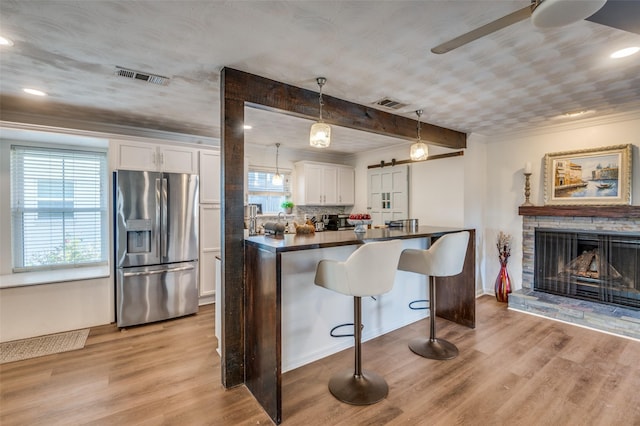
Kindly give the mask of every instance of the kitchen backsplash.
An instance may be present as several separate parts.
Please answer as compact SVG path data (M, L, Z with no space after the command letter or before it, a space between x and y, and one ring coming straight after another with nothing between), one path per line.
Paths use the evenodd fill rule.
M323 214L347 214L351 212L352 206L294 206L292 214L281 215L280 220L288 224L295 222L302 225L305 221L305 214L309 218L315 216L319 221ZM267 222L277 222L278 218L277 214L265 214L257 216L257 228L260 232L263 228L262 225Z

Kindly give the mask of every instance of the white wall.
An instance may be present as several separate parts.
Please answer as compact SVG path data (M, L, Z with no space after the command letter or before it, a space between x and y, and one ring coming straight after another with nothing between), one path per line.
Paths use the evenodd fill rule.
M15 140L42 143L66 144L75 146L88 144L107 148L111 135L98 135L90 138L64 133L61 128L54 131L39 132L36 125L25 134L20 134L12 129L0 128L0 285L7 288L0 288L0 342L84 328L112 323L115 319L115 307L113 279L110 267L104 267L108 272L101 271L93 276L101 278L87 279L87 275L79 274L80 267L70 270L58 270L42 279L43 273L12 273L11 249L9 154L10 144ZM142 138L120 136L119 139L156 143L161 141ZM41 285L25 285L21 287L12 286L38 281ZM111 149L109 164L113 167L115 163ZM195 149L200 145L191 145ZM110 216L109 225L113 221ZM66 272L67 276L60 278ZM108 253L112 253L111 246Z
M113 321L114 315L114 296L112 279L108 278L11 288L0 290L0 341L8 341L107 324Z
M293 171L295 162L302 160L341 164L345 164L345 155L340 155L330 154L327 152L319 150L315 152L293 150L288 147L285 142L280 146L278 164L279 168ZM245 156L248 160L250 166L255 166L271 168L275 169L276 163L276 147L275 142L271 146L245 144Z
M520 289L522 282L522 217L518 215L518 208L524 201L524 181L523 170L526 162L532 162L531 191L531 203L540 206L544 205L544 155L548 153L577 150L623 144L635 144L633 152L632 201L632 205L640 205L640 116L631 116L614 123L590 122L588 127L581 127L577 124L554 130L524 133L510 136L492 137L486 144L486 191L484 232L486 237L485 250L487 254L486 262L484 290L492 293L494 280L500 270L495 245L498 232L503 231L512 235L512 250L508 268L515 290Z
M471 135L468 139L468 148L464 150L464 155L409 164L409 205L411 218L417 218L420 225L471 228L476 229L476 289L479 294L483 292L484 239L483 234L485 179L486 159L486 139L478 135ZM390 162L394 157L397 161L409 159L410 142L406 142L386 149L364 152L356 157L352 164L356 167L356 203L353 211L366 211L367 203L367 166L381 163L380 161ZM453 152L452 150L430 146L430 155Z
M630 143L634 145L633 162L636 169L633 174L632 195L634 205L640 205L640 114L612 123L594 122L551 131L522 133L516 135L491 137L474 134L468 136L468 147L462 156L410 165L410 216L419 219L421 225L456 226L476 229L476 284L478 292L492 293L494 281L499 269L495 241L499 230L513 235L513 246L509 269L516 290L521 288L522 256L522 219L518 214L518 207L524 200L524 184L523 167L526 162L532 162L531 201L536 205L543 205L543 157L547 153ZM110 278L0 290L0 337L2 341L103 324L113 321L113 286ZM293 161L310 160L348 164L356 167L356 202L353 211L366 211L367 193L366 183L367 165L408 158L410 143L404 142L386 149L364 152L355 157L333 157L324 155L303 154L280 147L280 167L293 169ZM0 263L4 264L5 274L10 254L10 232L5 225L9 220L8 202L0 204ZM246 151L251 164L275 167L275 147L249 147ZM0 154L0 188L3 194L8 194L8 157ZM431 155L451 151L431 146Z
M410 168L410 216L419 219L421 225L448 226L457 226L476 229L476 284L478 293L493 293L495 278L500 270L495 243L500 230L512 235L512 250L508 268L515 290L520 289L522 282L522 218L518 213L518 208L524 201L524 180L523 169L526 162L533 163L533 173L531 177L531 201L536 205L544 205L544 155L549 153L625 144L635 144L632 161L635 166L632 178L632 204L640 206L640 115L616 117L616 121L585 121L549 129L500 136L470 135L463 156L412 164ZM393 158L400 160L408 158L409 144L360 154L353 163L356 167L356 204L353 210L366 211L366 174L368 165L379 164L382 159L388 162ZM430 146L430 154L436 154L450 151Z
M110 277L91 279L75 279L70 281L39 285L5 288L0 289L0 341L7 341L106 324L114 320L113 284ZM30 275L24 282L32 281L33 276L28 273L12 274L11 243L11 219L10 202L9 153L12 140L3 139L12 132L3 130L0 142L0 175L2 179L0 186L0 283L4 286L20 282L22 276ZM74 135L58 135L53 143L65 142L69 145L76 141ZM45 135L40 139L23 139L21 143L38 141L47 142ZM60 270L45 277L59 277L50 281L59 281ZM76 270L71 270L69 276L78 275ZM87 144L88 140L82 139L81 143ZM42 276L42 272L34 274Z

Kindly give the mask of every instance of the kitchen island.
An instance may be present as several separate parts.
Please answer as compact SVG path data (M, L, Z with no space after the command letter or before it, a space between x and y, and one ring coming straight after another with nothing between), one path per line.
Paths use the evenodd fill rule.
M246 272L244 318L245 384L276 423L282 422L281 373L354 345L352 338L336 339L328 334L335 325L352 322L352 298L331 292L314 285L315 268L320 259L344 260L362 244L371 241L402 239L404 248L428 248L432 241L447 233L457 232L463 229L423 226L414 231L396 228L372 229L362 234L351 231L327 231L309 235L288 234L280 237L258 236L245 238L245 260ZM378 297L363 299L363 341L367 340L424 318L427 312L411 310L407 306L410 301L427 298L427 279L421 275L398 271L393 291ZM469 230L471 234L463 271L459 276L437 279L437 311L439 316L470 327L475 327L475 231Z

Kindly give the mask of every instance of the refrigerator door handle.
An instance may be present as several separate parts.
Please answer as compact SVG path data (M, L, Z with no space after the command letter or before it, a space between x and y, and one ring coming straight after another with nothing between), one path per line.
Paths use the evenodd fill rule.
M157 256L161 258L161 236L162 232L161 223L161 183L160 178L155 178L155 197L156 201L155 206L155 225L153 231L155 235L156 249Z
M166 259L168 255L168 246L167 248L168 240L168 234L167 224L168 220L167 216L168 212L168 198L167 200L168 189L167 178L162 178L162 188L161 195L162 199L161 204L162 208L161 217L161 254L162 258Z
M178 272L182 271L193 270L195 266L184 266L168 269L163 269L148 271L130 272L126 272L123 274L125 278L126 277L136 276L151 275L166 273Z

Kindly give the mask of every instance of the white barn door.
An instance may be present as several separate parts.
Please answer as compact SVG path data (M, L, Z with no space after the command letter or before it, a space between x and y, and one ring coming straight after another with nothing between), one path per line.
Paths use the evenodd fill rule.
M408 171L408 165L400 165L391 167L368 169L367 174L367 189L368 193L367 208L373 220L373 225L383 225L386 221L404 219L409 218L409 203L408 196L409 192Z

